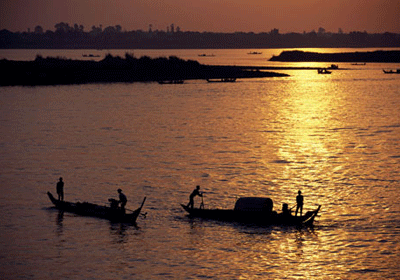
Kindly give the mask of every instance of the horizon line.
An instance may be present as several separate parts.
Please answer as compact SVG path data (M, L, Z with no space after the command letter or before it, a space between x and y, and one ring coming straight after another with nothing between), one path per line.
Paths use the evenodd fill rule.
M64 24L73 30L75 26L79 27L83 26L82 32L89 33L94 30L93 28L102 30L101 32L108 28L120 27L120 33L131 32L136 32L138 31L146 33L160 32L161 33L184 33L186 32L201 33L234 34L239 33L268 34L274 33L279 35L288 34L307 34L311 33L324 34L346 34L355 33L378 34L383 34L387 33L394 34L400 34L400 30L397 32L388 31L378 32L369 32L365 30L354 30L346 32L339 28L336 32L330 31L326 31L322 26L317 29L313 29L310 31L303 30L302 32L292 31L285 32L281 33L279 28L273 28L268 31L262 31L258 32L254 31L239 31L239 30L230 32L218 31L210 31L202 30L204 31L192 30L181 30L179 26L173 28L174 24L167 26L166 30L160 29L156 29L152 30L151 24L148 30L138 29L127 30L127 29L122 30L122 26L118 24L116 25L110 25L105 27L101 24L97 25L99 26L92 25L92 29L84 30L85 26L82 24L78 24L74 23L73 26L66 22L59 22L54 25L53 29L44 29L41 25L37 25L33 28L27 27L26 30L12 31L6 28L1 28L0 31L6 30L12 33L34 33L35 28L41 28L45 32L49 31L54 32L57 30L56 25L60 24Z

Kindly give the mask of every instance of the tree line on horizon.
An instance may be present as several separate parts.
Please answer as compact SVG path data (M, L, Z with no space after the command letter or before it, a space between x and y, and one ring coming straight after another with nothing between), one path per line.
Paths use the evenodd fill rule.
M179 27L175 28L173 24L166 31L152 30L151 25L148 31L139 30L129 31L124 31L120 25L106 27L98 26L92 26L90 31L86 32L84 26L76 24L71 26L67 23L62 22L55 25L55 31L45 30L40 26L36 26L33 31L21 32L14 32L4 29L0 31L0 48L5 49L21 48L26 49L152 49L208 49L239 48L294 48L321 47L328 48L351 47L359 48L370 47L400 47L400 34L387 32L370 34L366 32L354 31L345 34L340 28L337 33L326 32L324 28L320 28L316 31L297 33L281 33L275 28L268 32L255 33L251 32L239 32L229 33L209 32L181 31Z
M92 83L115 83L148 82L173 83L177 81L182 84L183 80L197 79L225 79L273 77L284 77L288 74L263 71L258 71L254 68L235 66L216 66L200 64L198 61L181 59L175 56L152 58L145 56L137 58L132 54L126 53L124 58L107 54L104 59L99 61L89 60L76 60L59 57L49 57L45 58L38 54L34 61L15 61L4 59L0 59L0 69L3 73L0 77L0 86L8 86L23 85L27 86L46 85L85 84Z

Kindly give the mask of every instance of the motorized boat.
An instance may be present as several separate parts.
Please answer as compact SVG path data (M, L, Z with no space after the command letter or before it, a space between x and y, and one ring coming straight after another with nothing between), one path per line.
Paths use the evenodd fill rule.
M55 207L60 210L73 213L84 216L89 216L107 219L114 222L135 223L137 219L140 214L146 199L146 197L144 198L140 207L135 210L125 210L125 211L118 207L118 201L114 199L109 199L110 206L103 206L91 203L85 202L70 202L62 201L55 199L53 195L49 192L47 192L48 196Z
M230 222L237 222L249 224L253 224L263 226L277 225L298 226L304 226L308 227L312 226L317 215L321 207L321 204L314 210L306 212L304 216L295 216L291 214L291 210L289 209L287 204L284 203L281 214L273 210L273 203L270 198L258 197L242 197L237 200L234 209L217 209L191 208L185 205L181 204L182 208L189 213L189 216L193 217Z

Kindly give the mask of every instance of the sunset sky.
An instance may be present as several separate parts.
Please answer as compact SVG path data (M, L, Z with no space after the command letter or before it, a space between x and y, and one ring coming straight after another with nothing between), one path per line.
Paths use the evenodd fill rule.
M173 24L180 27L182 31L241 32L268 32L274 28L279 29L281 33L311 31L322 27L328 32L338 32L339 27L346 33L353 31L366 31L370 33L376 33L391 32L400 33L400 0L250 0L202 0L196 1L178 0L44 0L0 0L0 29L7 29L14 32L19 31L33 30L35 26L40 25L46 30L55 30L54 25L60 22L66 22L72 26L76 23L85 27L84 31L90 31L93 25L102 27L121 25L123 29L128 31L141 29L147 31L151 23L153 30L166 30L167 26Z

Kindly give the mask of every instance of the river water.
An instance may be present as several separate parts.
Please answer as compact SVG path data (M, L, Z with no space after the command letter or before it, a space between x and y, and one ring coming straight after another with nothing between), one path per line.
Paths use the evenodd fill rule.
M330 75L318 75L315 70L281 70L292 76L283 78L240 79L235 83L208 83L202 80L188 81L181 85L161 85L153 83L72 85L66 86L0 87L0 207L2 214L0 222L0 253L1 279L400 279L400 75L385 75L381 68L400 68L398 64L368 64L364 66L343 63ZM312 230L281 227L258 227L188 218L180 207L180 203L188 203L188 195L197 185L201 185L206 208L233 208L236 198L243 196L267 196L273 199L275 211L285 202L293 207L298 189L303 191L306 211L322 205L321 211ZM143 210L148 216L138 218L137 226L110 223L106 220L59 213L52 206L45 192L54 192L59 176L64 177L66 201L87 201L105 205L110 197L117 197L116 189L121 188L128 197L128 208L135 209L146 195L147 200ZM280 63L267 61L271 56L279 54L281 50L262 50L262 55L247 55L250 50L133 50L134 55L165 56L174 55L208 64L271 66L328 66L321 63ZM89 50L0 50L0 58L27 60L34 59L35 55L81 58ZM123 55L125 51L107 51L91 50L91 54L110 53ZM203 53L216 55L212 57L198 57ZM195 198L195 206L199 205L201 198ZM317 51L349 51L343 49Z

